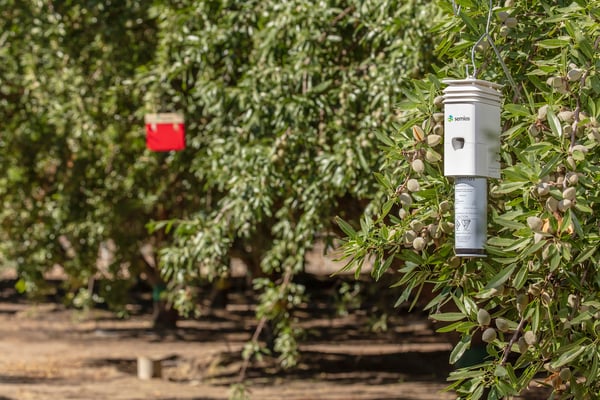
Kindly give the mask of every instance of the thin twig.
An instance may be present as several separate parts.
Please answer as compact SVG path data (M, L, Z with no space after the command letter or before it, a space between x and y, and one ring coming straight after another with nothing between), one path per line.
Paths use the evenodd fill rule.
M570 146L569 150L572 151L576 143L576 137L578 126L580 121L581 103L581 93L580 91L576 97L576 107L573 113L574 123L573 121L571 135ZM582 76L580 81L582 86L583 86L588 75L589 71L587 69Z
M354 7L353 5L346 8L331 21L330 26L334 26L349 14L355 10L355 5ZM322 42L326 39L327 35L327 31L323 31L321 35L317 41Z
M526 322L526 320L524 316L523 316L520 321L512 337L506 347L505 346L503 357L500 365L504 366L507 363L509 355L511 351L512 347L517 341L522 330Z
M267 317L262 317L259 322L255 331L252 337L251 342L257 342L260 335L267 321ZM244 358L238 379L238 382L241 383L244 381L247 369L249 365L250 361L250 357L246 357L248 358Z
M355 6L353 4L345 9L332 20L331 24L332 26L337 24L340 21L347 15L355 10Z
M251 339L251 343L258 342L259 337L266 324L268 319L265 315L260 319ZM248 367L250 362L250 357L244 359L242 365L240 369L240 373L238 379L238 383L243 383L246 373ZM288 268L283 278L281 285L281 290L285 290L291 281L293 274L292 269Z

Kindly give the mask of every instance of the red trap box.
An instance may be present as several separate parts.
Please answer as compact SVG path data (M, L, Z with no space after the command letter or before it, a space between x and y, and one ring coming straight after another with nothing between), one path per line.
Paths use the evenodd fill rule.
M183 114L178 113L159 113L155 114L149 114L145 115L146 136L146 144L148 149L152 151L176 151L185 149L185 127Z

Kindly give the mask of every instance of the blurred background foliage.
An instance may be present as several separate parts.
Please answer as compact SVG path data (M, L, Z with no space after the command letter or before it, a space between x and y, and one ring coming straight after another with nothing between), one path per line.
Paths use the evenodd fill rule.
M431 71L430 57L433 46L426 33L428 21L440 13L439 9L420 1L398 2L324 2L302 1L276 2L180 2L177 6L156 4L149 12L156 17L160 33L156 60L143 78L150 88L147 102L168 109L183 109L189 117L189 127L196 135L190 136L189 146L195 157L188 167L202 183L204 203L189 220L152 223L154 229L168 227L174 232L174 242L161 252L164 273L173 286L183 287L202 274L211 277L227 274L232 255L243 259L253 278L266 278L277 284L256 280L263 304L279 305L258 308L258 317L277 321L272 328L284 335L275 350L295 349L295 330L290 325L290 308L302 291L290 276L303 271L306 254L317 238L328 242L338 234L335 215L356 221L368 204L379 197L371 172L381 159L373 131L387 127L396 120L395 107L412 77L419 77Z
M103 303L122 312L130 287L143 278L154 288L155 300L165 299L185 313L197 313L194 288L207 280L222 283L228 276L232 258L243 260L261 298L257 317L272 321L279 352L293 354L284 363L294 365L297 330L291 324L294 305L303 300L305 290L293 277L304 268L306 253L318 239L330 245L339 233L335 215L355 222L371 202L381 200L372 173L381 159L374 133L399 119L395 107L412 80L432 71L433 44L428 33L430 22L441 16L442 10L427 2L310 2L162 1L146 2L74 1L54 2L3 0L0 45L3 126L0 161L6 174L0 179L3 263L18 269L18 289L34 295L46 291L45 275L58 265L67 274L66 300L80 307ZM187 150L175 153L152 153L144 148L143 117L147 112L181 111L186 117Z

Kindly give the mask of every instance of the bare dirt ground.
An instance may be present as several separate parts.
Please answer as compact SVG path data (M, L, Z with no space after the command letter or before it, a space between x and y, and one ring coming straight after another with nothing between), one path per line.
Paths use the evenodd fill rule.
M5 286L0 295L0 400L35 399L108 399L207 400L228 399L232 383L237 381L241 365L240 352L243 345L251 336L256 326L252 311L241 302L232 301L226 308L196 320L179 321L177 330L161 334L151 331L151 316L142 314L123 320L106 311L76 312L55 303L32 303L19 298ZM342 317L307 309L299 313L300 321L309 334L301 346L302 362L295 370L283 372L267 362L262 365L253 364L247 372L247 381L251 399L389 400L394 399L435 400L456 398L445 391L450 345L432 331L424 317L410 314L396 315L390 318L387 332L377 336L367 331L368 312L359 312L352 316ZM161 361L162 377L149 380L140 380L137 376L137 357L150 357Z

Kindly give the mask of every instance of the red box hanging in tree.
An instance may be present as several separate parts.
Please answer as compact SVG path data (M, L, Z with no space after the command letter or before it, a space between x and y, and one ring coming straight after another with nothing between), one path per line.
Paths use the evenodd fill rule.
M146 136L146 140L147 148L152 151L175 151L185 149L185 128L183 115L179 113L159 113L157 114L148 114L145 116Z

